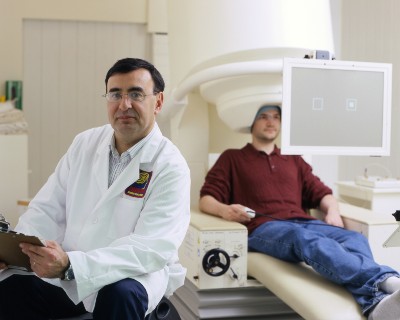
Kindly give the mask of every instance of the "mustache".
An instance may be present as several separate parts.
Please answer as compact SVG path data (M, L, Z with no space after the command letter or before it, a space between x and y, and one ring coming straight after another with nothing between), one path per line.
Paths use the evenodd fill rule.
M125 117L133 117L138 118L138 114L136 112L131 109L128 110L120 112L117 112L115 115L116 118Z

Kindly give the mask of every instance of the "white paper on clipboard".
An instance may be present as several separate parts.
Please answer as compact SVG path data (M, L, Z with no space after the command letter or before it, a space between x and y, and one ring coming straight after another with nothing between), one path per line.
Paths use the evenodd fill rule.
M383 247L387 247L385 248L392 247L400 247L400 223L398 222L399 223L399 227L395 230L383 244Z

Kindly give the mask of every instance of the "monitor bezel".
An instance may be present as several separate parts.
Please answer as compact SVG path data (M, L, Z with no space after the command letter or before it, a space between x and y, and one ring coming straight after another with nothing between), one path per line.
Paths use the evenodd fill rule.
M343 155L366 156L390 156L391 123L391 106L392 84L392 64L386 63L333 60L303 59L294 58L283 58L282 112L281 149L282 154L311 155ZM290 140L291 122L291 99L292 77L292 72L294 68L317 68L323 70L330 70L328 69L378 72L383 74L383 90L382 145L379 147L353 146L320 146L298 145L293 145Z

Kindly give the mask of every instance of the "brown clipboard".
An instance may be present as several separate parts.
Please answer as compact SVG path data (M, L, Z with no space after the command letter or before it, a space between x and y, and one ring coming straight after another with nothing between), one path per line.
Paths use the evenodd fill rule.
M0 232L0 261L4 262L11 268L16 268L28 271L32 271L30 265L30 261L28 255L24 254L19 246L20 243L28 243L40 246L44 246L44 244L38 237L25 235L21 233L9 232Z

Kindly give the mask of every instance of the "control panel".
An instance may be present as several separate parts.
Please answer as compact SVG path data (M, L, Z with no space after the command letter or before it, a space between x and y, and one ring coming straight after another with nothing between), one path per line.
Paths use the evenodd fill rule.
M218 218L201 213L196 212L192 212L191 222L184 241L179 252L180 261L183 266L187 268L187 278L200 289L229 288L246 286L247 282L247 231L246 227L237 223L231 223Z

